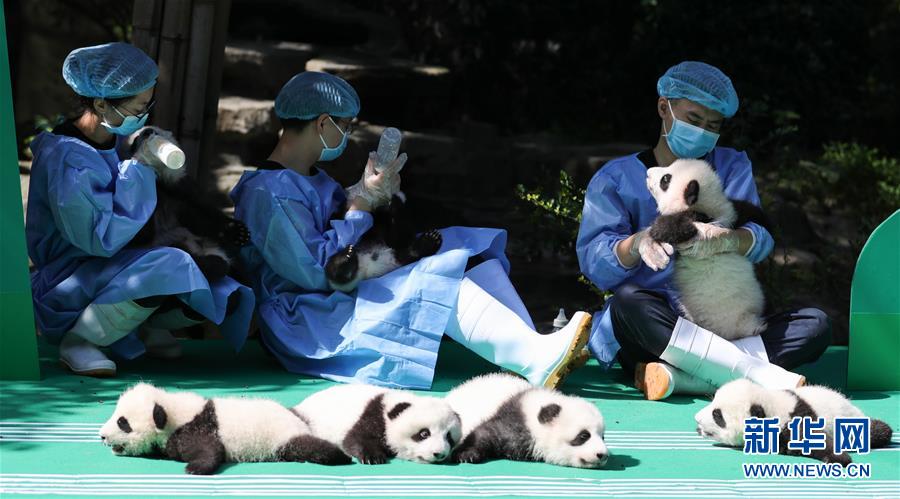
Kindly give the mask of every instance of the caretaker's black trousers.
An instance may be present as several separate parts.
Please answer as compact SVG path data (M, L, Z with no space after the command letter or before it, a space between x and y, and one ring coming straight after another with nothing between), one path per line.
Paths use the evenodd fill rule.
M670 305L664 293L640 288L626 283L616 291L610 302L610 315L614 334L621 347L618 356L620 364L631 376L637 363L657 361L668 344L679 315ZM761 334L770 362L789 370L817 359L831 343L831 321L822 310L812 308L802 308L772 315L765 318L767 328Z

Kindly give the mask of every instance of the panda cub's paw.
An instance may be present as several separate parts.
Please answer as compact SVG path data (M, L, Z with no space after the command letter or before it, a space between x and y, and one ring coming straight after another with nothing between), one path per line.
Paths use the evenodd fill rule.
M434 255L438 252L442 244L442 234L437 230L431 230L419 236L412 245L412 252L416 258L422 258Z
M346 450L347 453L357 459L359 463L375 465L387 463L393 457L390 451L382 444L374 440L364 440L350 444Z
M232 244L237 247L242 247L248 244L251 239L251 235L247 226L241 221L234 219L235 220L230 220L226 226L223 236L224 240Z
M334 255L327 261L325 268L326 278L334 285L344 285L352 282L356 278L359 271L359 259L353 244L345 248Z
M851 457L846 453L836 454L829 452L823 457L822 461L826 463L838 463L843 467L847 467L852 461Z
M481 463L485 461L485 457L481 451L474 446L469 446L464 448L459 448L453 452L451 459L452 462L461 463Z

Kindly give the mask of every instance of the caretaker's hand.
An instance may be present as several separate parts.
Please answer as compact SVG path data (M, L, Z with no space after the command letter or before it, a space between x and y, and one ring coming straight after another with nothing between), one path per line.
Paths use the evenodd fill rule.
M655 271L663 270L670 262L670 257L673 253L674 249L671 244L657 241L650 237L648 228L635 234L631 245L630 254L634 257L640 256L641 260L650 268Z
M744 229L732 230L708 223L697 222L693 223L699 233L691 240L677 246L679 253L685 256L696 258L707 258L713 255L728 252L739 252L743 246L743 253L747 252L752 244L752 234Z
M365 209L366 204L369 210L389 203L393 195L399 192L401 181L399 173L405 164L407 157L406 153L401 154L391 163L379 173L375 169L376 158L374 153L370 153L362 178L356 184L346 189L351 209Z

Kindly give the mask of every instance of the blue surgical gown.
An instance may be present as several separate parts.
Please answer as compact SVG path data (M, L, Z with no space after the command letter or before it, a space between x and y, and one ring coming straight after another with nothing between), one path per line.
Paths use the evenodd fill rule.
M241 255L256 292L263 342L289 371L344 382L358 382L398 388L428 389L431 385L440 342L457 302L459 287L470 255L499 259L507 273L510 265L504 254L507 233L500 229L452 227L442 230L443 244L438 254L420 260L377 278L362 281L351 294L330 289L323 269L328 258L347 245L355 243L373 224L369 212L349 210L342 218L331 219L347 203L343 188L320 169L307 177L289 169L246 171L231 194L236 208L235 216L250 228L253 244L244 248Z
M657 206L646 185L646 170L653 165L642 164L637 153L612 160L594 175L587 188L581 225L576 243L576 250L581 271L600 289L614 291L626 283L665 293L674 307L677 301L677 293L672 282L673 264L669 264L665 269L655 272L641 262L631 268L623 267L613 249L618 242L651 225L657 216ZM722 180L726 195L731 199L748 201L759 206L760 201L752 173L751 163L746 153L723 147L715 147L704 159L712 165ZM612 363L620 347L614 336L607 302L603 310L595 315L589 347L596 358L607 367ZM756 264L766 258L775 244L768 230L752 222L743 226L753 234L754 243L746 256Z
M83 310L91 303L110 304L147 297L175 295L189 307L220 326L222 334L236 350L242 346L247 336L255 302L252 290L227 277L212 283L208 282L190 256L182 250L168 247L138 249L124 248L151 216L156 206L155 172L132 160L121 161L115 149L96 149L78 138L45 132L35 138L31 145L34 157L31 174L26 221L27 249L35 268L31 278L36 322L42 336L56 343L72 327ZM133 358L143 353L143 345L133 332L110 346L115 353L126 358ZM239 293L238 307L226 317L226 306L231 293Z

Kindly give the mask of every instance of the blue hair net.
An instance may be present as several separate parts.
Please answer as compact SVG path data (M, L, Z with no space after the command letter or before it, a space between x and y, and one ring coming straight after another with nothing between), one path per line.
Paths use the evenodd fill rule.
M158 68L155 62L140 49L128 43L118 42L76 49L67 56L63 64L62 75L67 84L80 96L97 98L120 98L134 96L154 86L158 76Z
M275 111L278 118L307 120L315 118L323 113L340 118L352 118L358 116L360 109L360 101L358 95L351 85L339 77L327 73L307 71L296 75L283 86L275 101Z
M669 68L657 82L657 91L660 96L673 99L684 98L692 101L721 113L725 118L730 118L737 112L739 105L738 97L730 79L721 71L715 67L702 62L692 61L685 61Z

